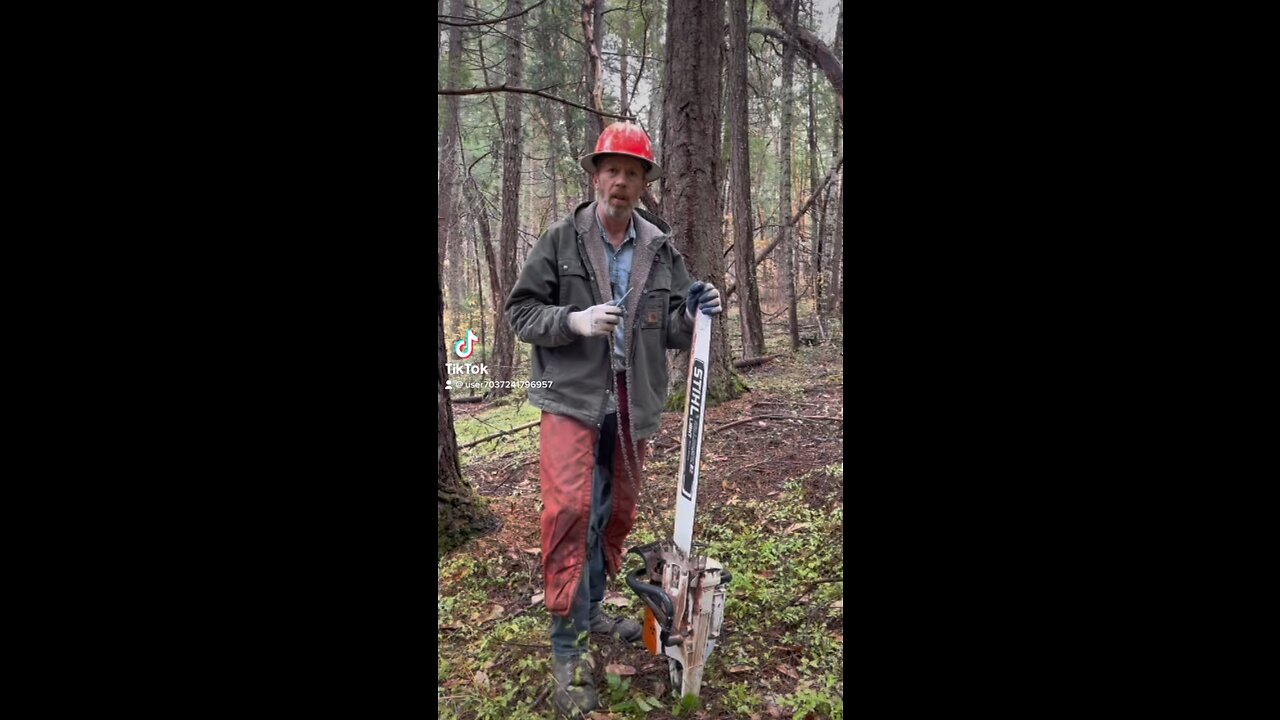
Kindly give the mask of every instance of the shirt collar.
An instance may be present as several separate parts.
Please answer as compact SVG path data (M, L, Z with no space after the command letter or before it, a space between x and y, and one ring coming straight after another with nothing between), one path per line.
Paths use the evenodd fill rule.
M629 241L634 242L636 238L636 233L635 229L634 216L629 221L626 236L624 239L623 246ZM598 210L593 210L592 214L600 235L605 242L609 244L607 235L599 218Z

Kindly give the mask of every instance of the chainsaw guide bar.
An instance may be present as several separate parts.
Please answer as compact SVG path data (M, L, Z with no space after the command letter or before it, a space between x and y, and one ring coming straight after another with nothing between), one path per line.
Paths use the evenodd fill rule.
M692 552L692 538L698 486L708 378L711 317L699 311L696 316L687 382L686 406L680 457L673 539L629 549L643 560L642 566L626 575L626 582L645 604L644 641L650 653L668 658L671 681L676 695L699 695L704 665L719 639L724 610L725 588L732 576L717 561Z

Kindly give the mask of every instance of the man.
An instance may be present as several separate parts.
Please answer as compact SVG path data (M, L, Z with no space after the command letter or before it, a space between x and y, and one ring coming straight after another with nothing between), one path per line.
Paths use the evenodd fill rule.
M580 204L571 215L550 227L533 247L505 307L506 318L522 341L532 344L531 381L546 381L547 387L530 386L529 402L543 411L540 429L541 535L546 604L552 616L553 705L568 716L597 708L592 659L584 640L591 633L613 635L632 643L641 639L642 626L634 620L613 618L600 611L607 579L621 571L625 539L633 527L646 439L657 431L668 385L666 350L691 347L694 312L720 313L720 293L708 283L691 282L680 253L673 247L670 226L637 204L647 184L661 175L648 136L636 125L618 122L603 130L594 152L579 161L591 176L596 201Z

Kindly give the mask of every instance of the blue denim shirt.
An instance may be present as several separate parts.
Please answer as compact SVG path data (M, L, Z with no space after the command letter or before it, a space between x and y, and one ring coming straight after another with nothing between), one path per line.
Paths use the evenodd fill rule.
M629 220L626 236L621 246L616 251L599 219L598 213L594 213L597 227L600 232L600 236L605 248L613 299L621 298L626 293L632 266L636 236L634 222ZM625 328L627 321L625 317L618 323L614 337L614 370L623 370L625 361Z

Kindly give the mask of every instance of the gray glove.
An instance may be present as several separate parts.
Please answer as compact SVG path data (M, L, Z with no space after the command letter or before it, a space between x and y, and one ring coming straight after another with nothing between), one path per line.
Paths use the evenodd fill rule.
M606 304L593 306L583 311L571 312L568 317L570 329L575 333L583 337L608 336L613 334L623 312L622 308Z
M700 281L692 283L689 289L686 302L686 315L691 320L695 319L695 309L699 309L706 314L713 316L720 313L722 309L719 291L713 285Z

